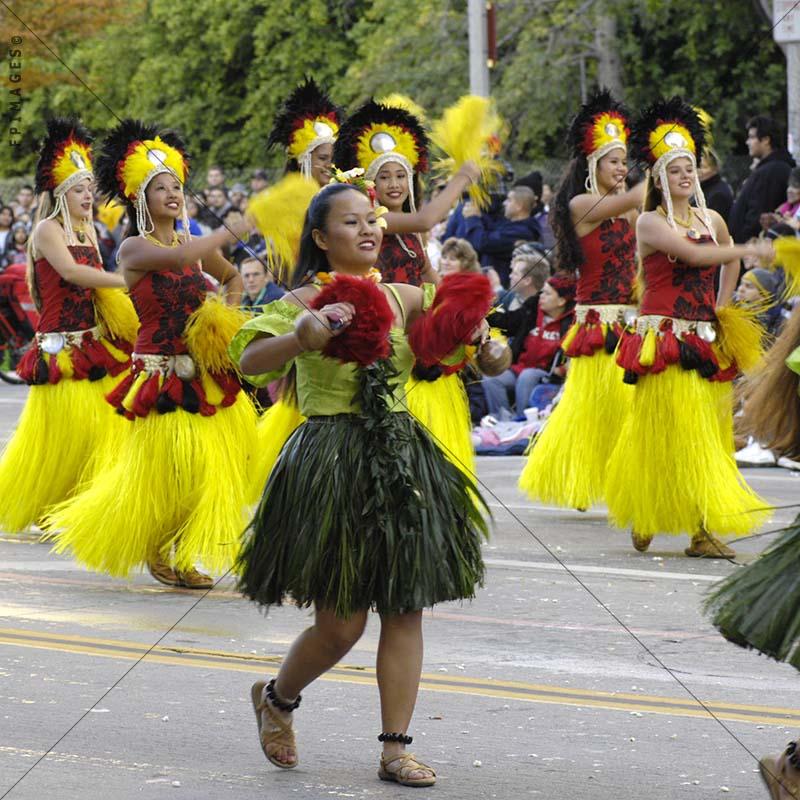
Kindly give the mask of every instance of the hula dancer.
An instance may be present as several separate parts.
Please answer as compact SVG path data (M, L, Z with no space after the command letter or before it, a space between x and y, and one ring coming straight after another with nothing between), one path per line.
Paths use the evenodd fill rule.
M558 244L558 268L577 274L576 320L564 339L562 350L570 360L569 372L562 398L541 433L535 439L518 484L532 499L583 510L602 499L608 461L630 407L632 390L622 382L623 372L616 364L615 351L626 320L635 317L634 284L636 265L635 223L643 197L643 184L626 192L628 121L628 111L604 90L596 93L581 109L571 124L568 136L573 156L555 198L553 225Z
M697 113L678 97L658 102L641 114L634 127L630 146L636 160L649 167L645 206L637 224L637 240L643 268L643 292L638 319L624 331L617 356L628 383L634 384L633 404L607 468L606 497L612 522L619 527L631 527L634 546L644 552L656 533L691 535L691 543L684 553L689 556L730 558L735 553L711 534L750 534L767 515L765 502L745 484L733 458L733 410L731 382L741 369L751 369L760 357L761 328L740 308L729 305L738 275L739 259L749 255L772 259L771 244L733 246L724 220L715 212L706 208L697 173L697 160L702 150L704 133ZM719 298L715 297L714 280L717 264L721 267Z
M383 728L380 778L406 785L431 786L436 773L405 750L418 689L422 660L421 611L438 602L472 597L485 572L479 547L486 530L473 481L447 461L420 425L405 412L404 389L415 355L426 363L442 360L474 339L492 300L488 282L481 274L448 277L434 301L436 313L425 314L426 295L415 286L382 284L374 267L383 233L371 201L352 184L326 186L312 201L305 224L293 292L268 306L265 314L245 324L230 349L249 381L264 384L292 371L300 410L307 418L286 443L271 474L240 559L240 587L246 596L263 606L280 604L288 594L300 606L315 606L315 623L295 641L276 678L252 687L261 744L267 759L280 768L294 768L299 761L291 720L302 690L344 657L361 636L370 608L380 613L382 629L377 664Z
M751 648L779 661L785 661L800 670L797 623L800 604L797 588L798 560L800 556L800 514L759 559L737 570L714 591L707 604L715 625L727 639L740 646ZM800 308L797 307L763 362L746 383L744 393L746 398L744 428L766 446L790 458L800 458ZM782 754L761 758L760 771L773 800L800 798L800 742L792 741ZM797 249L797 243L789 240L788 248ZM780 252L783 240L777 240L776 249Z
M155 579L169 586L209 588L214 582L193 567L198 558L213 571L225 571L235 560L246 507L249 461L255 430L255 413L225 349L245 316L208 295L203 268L225 286L228 303L238 303L242 285L236 269L223 258L218 248L236 237L225 227L197 240L176 231L176 220L184 219L183 231L188 231L183 190L188 168L184 145L176 134L127 119L108 135L98 162L99 187L107 197L118 197L126 206L130 222L129 234L120 247L118 260L141 323L130 370L121 378L107 400L129 423L113 464L75 498L52 513L48 525L62 531L56 539L58 552L68 550L89 568L121 577L146 564Z
M29 248L28 281L40 316L34 342L18 367L18 373L31 387L19 423L0 460L0 526L7 531L20 531L41 522L50 507L69 498L102 460L105 443L120 434L121 425L103 398L113 385L113 379L128 367L137 321L129 299L124 295L122 277L104 272L92 220L94 178L91 160L91 135L76 119L54 119L49 122L36 171L36 188L39 198L36 223Z
M465 190L481 176L480 166L470 161L461 164L447 185L433 200L418 208L421 200L421 177L429 168L429 139L421 122L411 111L396 105L389 106L371 100L355 111L341 127L334 152L334 162L339 169L363 169L367 180L374 182L378 200L388 211L385 216L386 226L377 263L384 281L420 286L426 283L426 291L431 295L440 279L427 258L421 234L426 233L443 218ZM470 434L471 426L467 396L461 381L452 366L438 367L431 371L417 365L406 392L409 410L424 424L451 460L470 474L474 474L474 457Z

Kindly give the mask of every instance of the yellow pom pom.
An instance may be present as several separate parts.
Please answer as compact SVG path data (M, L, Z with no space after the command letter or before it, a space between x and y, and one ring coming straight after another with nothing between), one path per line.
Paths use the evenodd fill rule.
M208 373L201 375L201 384L205 393L207 402L211 405L215 406L219 406L222 402L224 398L224 392Z
M134 343L138 334L139 322L136 312L130 299L125 290L112 288L97 288L92 291L97 319L103 330L103 334L111 338L121 339L130 343Z
M131 412L133 403L139 391L146 380L150 377L147 372L143 371L139 373L130 387L125 397L122 402L122 406L128 411Z
M431 138L433 143L445 153L445 158L436 164L452 176L467 161L476 162L481 172L481 183L471 185L469 191L472 199L481 209L488 205L489 197L487 189L504 170L504 165L493 156L505 127L489 98L467 95L445 111L442 117L434 126Z
M639 355L639 363L643 366L652 366L655 361L657 339L655 331L650 327L646 333L642 343Z
M254 219L258 229L266 239L271 241L272 247L268 249L268 259L279 280L285 280L288 268L294 265L297 259L304 220L309 205L319 188L315 182L297 173L290 173L273 186L256 195L248 204L247 211Z
M773 266L781 266L784 270L786 283L784 297L791 297L800 294L800 239L793 237L780 237L773 242L776 256Z
M740 370L749 371L759 362L763 355L763 342L764 330L758 320L758 313L764 309L757 307L746 307L732 304L721 307L716 310L716 314L719 324L719 348L727 357L729 361L735 360Z
M184 339L190 353L202 375L208 372L217 373L236 370L227 350L234 336L249 318L245 313L231 306L227 306L220 297L211 296L190 316L185 329Z

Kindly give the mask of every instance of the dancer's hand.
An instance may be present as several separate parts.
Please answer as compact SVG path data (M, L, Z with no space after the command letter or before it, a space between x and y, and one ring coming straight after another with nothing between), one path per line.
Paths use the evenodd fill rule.
M334 336L339 335L351 323L355 313L355 309L350 303L335 303L324 306L318 310L308 310L299 317L295 324L295 334L301 347L304 351L313 350L322 350Z

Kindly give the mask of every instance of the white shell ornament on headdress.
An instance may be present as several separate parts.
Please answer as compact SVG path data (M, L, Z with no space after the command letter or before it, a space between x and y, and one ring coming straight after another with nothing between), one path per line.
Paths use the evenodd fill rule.
M396 148L397 144L396 140L389 133L383 132L379 132L372 136L370 140L370 146L374 153L387 153L392 151Z

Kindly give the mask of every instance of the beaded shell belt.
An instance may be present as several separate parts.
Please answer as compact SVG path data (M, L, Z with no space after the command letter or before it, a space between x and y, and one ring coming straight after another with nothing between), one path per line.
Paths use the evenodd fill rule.
M709 343L715 342L717 335L717 325L711 321L688 320L659 315L640 315L635 322L636 334L643 335L650 329L657 331L662 330L666 321L669 325L673 333L677 336L689 333L695 334L701 339Z
M77 331L68 331L41 333L37 332L35 336L39 349L48 354L52 355L56 355L67 346L72 347L78 346L83 342L85 335L91 335L92 338L98 338L100 334L100 330L98 325L88 329Z
M132 353L132 359L134 363L140 362L147 373L152 374L160 373L165 376L169 376L174 373L182 380L193 380L197 374L196 366L191 356L187 354L169 355Z
M596 312L599 322L609 324L617 322L624 325L628 325L632 324L636 317L636 306L624 304L595 305L589 304L585 305L579 304L575 306L575 319L578 324L582 324L587 321L587 316L592 312Z

